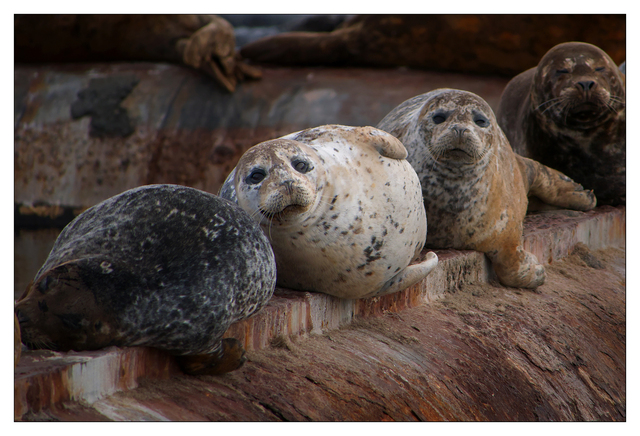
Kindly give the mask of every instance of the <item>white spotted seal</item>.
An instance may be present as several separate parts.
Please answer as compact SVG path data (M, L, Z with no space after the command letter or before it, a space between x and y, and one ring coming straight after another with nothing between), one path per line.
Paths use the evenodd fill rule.
M522 249L523 220L527 209L527 194L534 195L546 202L561 207L587 210L595 207L595 196L562 174L537 162L514 154L505 136L498 126L490 106L481 97L469 92L450 89L438 89L407 100L394 109L377 126L403 141L408 153L408 159L420 178L429 226L428 246L432 248L470 249L486 253L489 258L500 281L507 286L534 288L544 283L544 268L533 255Z
M320 292L343 298L362 298L400 291L420 281L437 265L437 256L430 252L422 263L409 265L420 253L425 241L427 226L418 177L405 158L407 153L402 143L387 133L371 127L350 127L338 125L327 125L302 131L256 145L244 154L223 185L220 196L234 200L258 222L272 243L278 268L277 281L279 286L300 290Z
M570 42L556 45L544 55L537 66L518 75L507 84L496 112L498 121L516 153L537 160L562 172L595 192L599 204L621 205L626 203L626 133L625 76L606 53L594 45L578 42Z
M211 194L191 188L173 185L150 185L130 190L106 200L85 211L63 229L44 264L15 308L24 343L30 347L58 350L92 350L110 346L147 346L162 349L178 356L177 361L184 371L191 374L218 374L239 368L245 360L244 351L237 340L230 338L221 341L222 336L232 322L249 316L265 305L272 295L276 280L275 259L268 241L258 226L235 204Z

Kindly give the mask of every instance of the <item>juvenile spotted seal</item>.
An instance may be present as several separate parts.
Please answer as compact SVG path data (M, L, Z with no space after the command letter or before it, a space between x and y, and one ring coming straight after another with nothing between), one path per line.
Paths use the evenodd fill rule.
M537 66L518 75L509 82L504 91L497 112L497 118L515 152L557 169L595 192L599 204L620 205L626 202L626 133L625 76L606 53L594 45L577 42L558 44L544 55Z
M484 252L492 262L496 273L502 283L509 286L534 288L544 283L544 267L540 265L534 255L522 249L523 220L527 209L527 193L534 195L548 203L562 207L586 210L595 207L595 196L562 174L537 162L515 155L506 138L498 126L490 106L478 96L469 92L450 89L439 89L409 99L390 112L377 126L401 140L409 152L407 158L420 178L429 227L428 247L470 249Z
M130 190L104 201L82 213L61 232L48 257L15 309L20 325L23 342L31 347L59 350L92 350L110 346L147 346L166 350L178 356L178 362L184 371L191 374L218 374L238 368L244 361L244 351L237 339L220 339L232 322L249 316L265 305L273 293L276 276L274 256L268 241L258 226L236 205L218 197L195 189L173 185L151 185Z
M420 253L425 241L427 224L421 197L420 183L415 172L405 159L407 153L402 143L390 135L372 127L350 127L338 125L327 125L302 131L256 145L244 154L223 185L220 196L234 200L258 222L272 243L278 268L278 285L292 289L321 292L343 298L362 298L400 291L422 280L437 264L437 256L430 252L422 263L409 265Z

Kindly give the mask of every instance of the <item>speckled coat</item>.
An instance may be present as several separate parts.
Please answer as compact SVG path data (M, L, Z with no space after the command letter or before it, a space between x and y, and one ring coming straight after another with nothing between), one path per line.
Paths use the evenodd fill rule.
M491 108L484 100L470 92L447 89L439 89L409 99L393 110L377 126L394 135L403 142L408 151L407 159L419 175L429 224L427 247L442 248L470 249L484 252L489 257L500 280L507 285L521 287L537 287L544 282L544 269L533 255L522 249L523 219L526 213L529 193L533 193L554 204L582 209L592 208L595 204L595 198L563 175L538 163L515 155L503 133L498 126Z
M172 185L151 185L130 190L102 202L82 213L61 232L44 264L34 278L33 284L15 306L21 326L23 342L34 346L62 350L86 350L112 346L152 346L180 355L219 352L221 337L232 322L247 317L265 305L272 295L275 285L275 263L270 245L257 225L236 205L214 195L190 188Z
M322 292L344 298L360 298L398 291L424 278L438 262L434 253L423 265L406 267L420 252L424 244L427 228L425 212L422 204L420 183L415 172L405 159L406 151L400 142L386 133L370 127L359 128L329 125L291 134L279 139L256 145L243 156L224 184L221 195L235 200L259 222L272 243L278 267L278 285L294 289ZM248 178L258 168L266 173L264 181L252 185ZM285 202L272 207L275 214L264 216L273 197ZM303 174L291 166L302 160L308 165ZM298 207L300 211L285 217L279 215L288 211L285 205Z

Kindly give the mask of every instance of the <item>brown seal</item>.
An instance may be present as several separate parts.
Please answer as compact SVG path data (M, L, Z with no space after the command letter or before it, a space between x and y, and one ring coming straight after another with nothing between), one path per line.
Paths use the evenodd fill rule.
M515 152L557 169L595 192L600 204L617 205L626 204L626 137L625 76L606 53L594 45L577 42L570 42L554 46L541 60L537 67L528 70L513 78L504 90L497 112L497 118Z
M233 27L223 18L212 15L186 15L141 14L125 15L114 14L58 15L35 15L16 15L14 19L15 35L15 62L81 62L128 61L164 61L182 63L210 75L228 91L233 92L238 82L247 79L260 78L261 71L243 62L236 50Z
M408 152L407 158L420 177L429 227L427 246L431 248L469 249L484 252L489 258L500 281L507 286L534 288L544 283L544 267L539 264L535 256L522 249L523 221L527 208L527 194L535 195L546 202L560 207L581 210L593 209L596 202L594 195L562 174L535 161L516 155L498 125L490 106L478 96L470 92L450 89L439 89L409 99L390 112L377 126L402 140Z

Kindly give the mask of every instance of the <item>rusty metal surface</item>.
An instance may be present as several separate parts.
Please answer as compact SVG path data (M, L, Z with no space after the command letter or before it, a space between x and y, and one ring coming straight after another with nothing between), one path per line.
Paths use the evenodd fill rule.
M483 96L495 107L507 79L393 69L386 70L302 68L268 68L260 81L243 83L234 94L226 93L206 76L180 66L145 63L115 63L117 64L19 65L15 66L15 200L21 206L61 206L73 211L81 210L127 189L150 183L177 183L216 193L227 175L243 152L256 143L306 128L331 123L351 125L374 125L390 110L405 99L437 87L447 86L467 89ZM65 210L41 211L44 216L60 214Z
M176 183L216 193L243 152L257 143L299 130L324 124L374 125L394 107L406 99L438 87L454 87L477 92L495 108L507 80L500 78L395 69L265 68L262 81L242 83L234 94L228 94L203 74L177 65L146 63L16 65L14 87L15 140L14 144L15 242L15 295L21 294L49 252L54 239L27 231L49 226L60 229L83 210L105 199L137 186L153 183ZM108 118L105 108L117 111L121 115L115 119ZM73 117L81 113L77 107L90 108L85 116ZM127 136L126 126L132 126L133 132ZM92 124L100 126L97 134Z
M166 380L142 382L137 389L103 398L86 408L71 403L23 417L30 420L53 419L280 421L582 421L626 421L625 304L624 250L612 248L600 251L583 251L549 267L547 282L536 293L488 285L463 285L460 290L435 303L377 317L363 318L342 329L298 340L282 337L268 349L248 352L249 362L239 370L220 377L192 377L181 375ZM583 261L586 252L605 268L593 267Z

